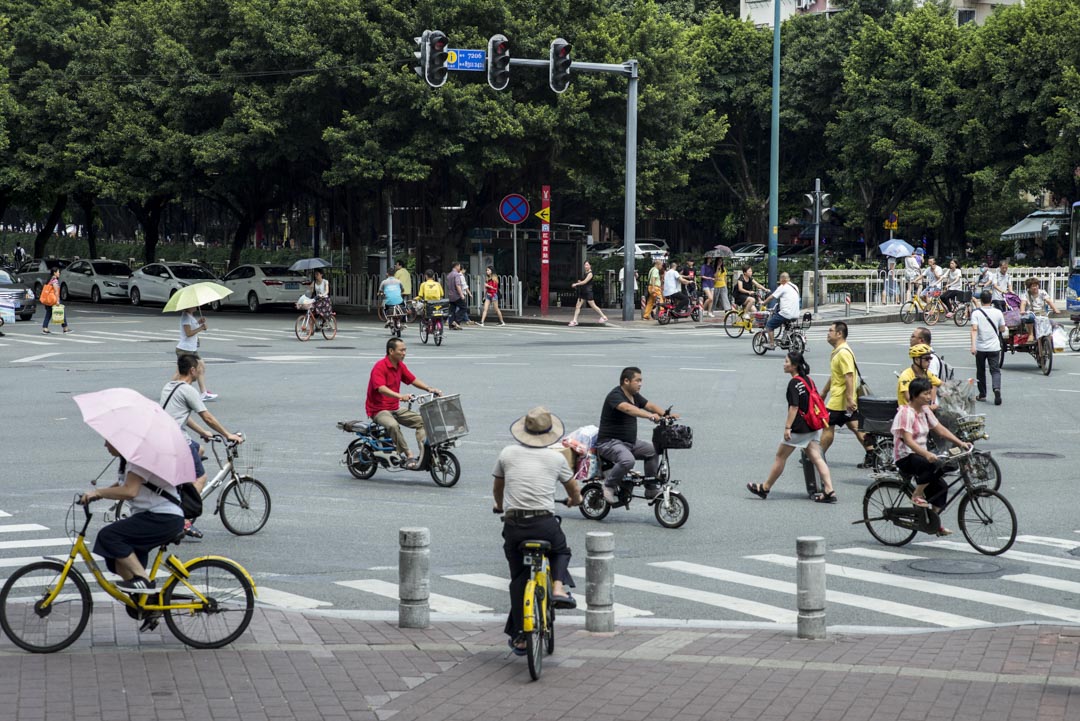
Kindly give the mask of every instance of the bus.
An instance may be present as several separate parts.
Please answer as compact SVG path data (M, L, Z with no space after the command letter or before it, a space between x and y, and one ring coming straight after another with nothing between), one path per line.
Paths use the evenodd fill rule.
M1066 308L1071 311L1080 311L1080 201L1072 203L1069 222L1069 251L1068 262L1071 270L1068 287L1066 291Z

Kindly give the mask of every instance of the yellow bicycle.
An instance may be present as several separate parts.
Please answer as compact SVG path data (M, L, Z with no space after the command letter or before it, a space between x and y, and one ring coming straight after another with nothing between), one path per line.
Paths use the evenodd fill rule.
M923 300L921 296L916 292L911 299L901 306L900 315L902 322L909 324L913 322L921 315L924 322L931 326L935 324L949 312L941 300L941 292L938 288L927 291L927 300Z
M555 615L550 564L547 554L551 544L543 540L525 540L518 546L523 553L523 561L530 569L530 578L526 585L524 593L523 633L525 637L529 672L532 680L538 680L541 674L543 655L553 653L555 646Z
M144 622L141 630L153 630L162 615L171 632L186 645L202 649L220 648L232 642L244 633L251 620L254 608L255 584L249 573L239 563L220 556L205 556L186 562L167 552L167 543L160 547L149 572L151 582L161 572L165 577L153 593L133 597L118 588L104 576L85 543L85 537L92 515L87 506L83 506L86 517L65 562L47 559L23 566L9 577L0 591L0 625L11 640L22 649L37 653L50 653L64 649L78 639L88 623L92 608L92 597L88 583L74 565L81 558L105 593L126 606L130 617ZM76 497L69 514L73 531ZM182 532L172 543L179 543L184 536Z

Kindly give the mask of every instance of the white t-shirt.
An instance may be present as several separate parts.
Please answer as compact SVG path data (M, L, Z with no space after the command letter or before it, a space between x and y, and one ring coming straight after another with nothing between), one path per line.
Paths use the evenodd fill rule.
M566 483L571 480L572 474L566 459L559 451L548 448L533 448L516 444L502 448L492 472L493 476L505 478L503 509L554 511L554 498L555 482Z
M197 352L199 343L198 334L189 336L185 332L185 327L195 328L199 327L199 322L194 315L186 311L181 315L180 324L179 341L177 345L178 349L193 352Z
M1040 288L1036 296L1032 296L1029 292L1025 292L1021 299L1027 302L1026 307L1027 311L1039 316L1047 316L1049 296L1046 291Z
M984 306L973 310L971 317L972 327L976 329L976 340L975 345L976 351L987 352L997 352L1001 350L999 334L1000 328L1005 325L1003 314L1000 310L992 306Z
M1002 274L1000 271L995 271L991 274L992 294L992 300L1004 301L1004 294L997 289L1000 287L1009 290L1010 286L1010 277L1007 272Z
M918 256L914 255L905 257L904 263L905 277L909 280L914 280L919 277L921 265Z
M168 493L173 497L179 499L179 491L170 484L147 470L128 462L125 473L137 475L144 480L137 494L130 502L133 513L144 512L151 512L169 515L183 516L182 508L168 498L154 493L145 486L149 482Z
M941 271L936 265L934 266L927 266L923 273L924 278L928 286L938 286L940 282L940 277Z
M176 420L180 427L190 439L195 440L194 432L185 425L191 413L198 414L207 410L199 392L188 383L181 381L169 381L163 388L159 398L159 404L162 404L167 413Z
M678 271L674 269L669 269L664 275L663 296L670 296L678 292L682 289L682 284L679 279L680 275Z
M962 290L963 284L962 271L958 268L954 270L952 269L945 272L945 281L947 290L954 291Z
M778 301L779 305L778 311L780 315L786 319L791 320L798 318L800 307L800 299L798 290L791 282L779 285L772 293L773 297Z
M316 297L327 297L329 294L329 285L327 280L325 279L318 282L313 282L314 292Z

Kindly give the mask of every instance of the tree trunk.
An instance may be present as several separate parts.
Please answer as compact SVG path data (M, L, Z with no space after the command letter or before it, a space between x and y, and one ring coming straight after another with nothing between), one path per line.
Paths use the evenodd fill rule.
M159 239L159 231L161 218L168 201L168 196L157 195L146 199L143 203L129 202L129 207L138 219L145 235L144 252L144 262L148 264L155 262L156 249Z
M81 193L76 196L76 201L83 213L85 223L87 231L88 257L93 258L98 257L96 224L95 221L97 216L96 209L96 205L94 196L88 193Z
M45 222L45 224L35 238L33 258L43 258L46 246L55 228L60 221L67 202L67 198L66 194L60 194L57 199Z
M769 239L768 226L768 206L753 199L746 204L746 242L753 243L767 244Z
M257 214L246 211L239 216L239 222L233 237L229 260L229 269L236 268L240 263L240 259L241 253L254 227Z

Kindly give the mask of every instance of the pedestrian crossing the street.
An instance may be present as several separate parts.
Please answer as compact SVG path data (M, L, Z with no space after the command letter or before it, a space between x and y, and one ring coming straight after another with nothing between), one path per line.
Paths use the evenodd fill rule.
M973 549L962 541L919 541L898 550L871 545L829 549L827 559L827 611L830 624L927 628L968 628L1029 620L1080 623L1080 558L1070 553L1080 547L1080 537L1017 536L1015 548L996 558L980 556L995 571L976 579L917 570L913 562L970 560ZM755 553L738 558L738 569L683 560L622 562L614 581L616 619L666 622L690 620L790 624L796 621L795 555L779 553ZM270 569L249 568L258 581L258 602L266 606L289 609L322 609L385 612L397 607L397 579L385 577L392 568L374 568L366 577L327 579L323 586L297 582ZM433 575L430 608L434 612L496 619L506 612L508 579L503 575L477 572ZM44 557L65 556L71 541L43 524L16 522L10 512L0 511L0 585L14 569ZM582 616L585 609L583 566L570 568L578 586L579 609L562 614ZM260 582L263 572L274 579L269 587Z

